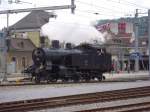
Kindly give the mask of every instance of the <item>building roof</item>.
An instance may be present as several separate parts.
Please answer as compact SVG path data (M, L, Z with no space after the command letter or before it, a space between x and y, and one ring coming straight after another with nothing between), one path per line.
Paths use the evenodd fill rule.
M99 25L104 24L109 22L118 23L122 21L134 23L135 22L135 18L133 17L127 17L123 18L113 19L108 19L98 20L97 23ZM143 24L143 23L148 21L148 16L141 16L143 17L138 17L137 21Z
M23 18L13 25L11 26L10 27L11 30L15 30L30 29L35 29L40 28L45 24L49 22L49 18L55 16L53 15L55 14L51 13L41 10L36 10L38 11L33 11Z
M9 50L12 51L34 51L32 50L36 48L34 44L32 43L30 39L16 38L11 38L10 41L10 45Z

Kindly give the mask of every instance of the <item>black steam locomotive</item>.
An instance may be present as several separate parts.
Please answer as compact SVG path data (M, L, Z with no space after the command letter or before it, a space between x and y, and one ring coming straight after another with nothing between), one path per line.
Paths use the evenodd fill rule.
M111 54L107 53L105 49L105 48L90 44L82 44L72 48L70 43L66 44L66 48L60 48L59 45L59 41L55 40L52 43L52 48L38 48L33 51L32 56L33 61L33 65L29 67L25 70L26 73L30 73L34 78L36 83L40 83L41 79L42 80L49 82L56 82L57 80L68 81L72 81L77 82L81 80L88 81L89 81L96 78L100 81L104 78L103 73L105 72L109 72L111 69Z

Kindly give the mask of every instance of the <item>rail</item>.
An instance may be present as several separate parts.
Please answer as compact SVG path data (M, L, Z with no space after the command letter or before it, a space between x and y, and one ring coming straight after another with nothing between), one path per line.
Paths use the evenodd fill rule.
M124 105L116 106L101 108L99 108L87 110L75 111L78 112L146 112L150 111L150 102L144 102L140 103L130 104Z
M66 106L82 104L88 104L102 102L118 100L120 100L132 98L136 98L150 96L150 86L148 86L146 87L131 88L129 89L117 90L101 92L91 93L75 95L65 96L49 98L32 99L28 100L18 101L10 102L0 103L0 112L18 112L23 111L36 110L49 108L53 108L57 107Z

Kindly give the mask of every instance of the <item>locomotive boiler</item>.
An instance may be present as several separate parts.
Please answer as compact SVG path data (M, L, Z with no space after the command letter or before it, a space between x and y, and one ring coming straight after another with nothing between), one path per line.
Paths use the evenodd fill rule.
M26 73L30 73L34 78L36 83L38 83L42 80L46 80L48 82L55 82L58 80L67 81L71 81L69 80L76 82L81 81L79 80L89 81L96 78L100 81L104 78L103 73L108 72L111 70L111 54L106 52L105 48L96 45L88 44L82 44L72 48L70 43L66 44L66 48L60 48L59 45L59 41L55 40L52 43L52 48L38 48L34 50L33 49L32 57L33 61L33 65L32 65L26 69Z

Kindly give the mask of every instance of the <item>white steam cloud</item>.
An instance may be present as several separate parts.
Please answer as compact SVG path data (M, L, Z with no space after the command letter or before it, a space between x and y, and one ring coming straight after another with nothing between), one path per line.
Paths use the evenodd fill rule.
M61 42L70 42L75 44L79 44L85 42L91 43L95 42L102 43L104 42L104 39L101 33L97 31L94 27L86 24L82 24L83 22L76 17L75 16L71 16L71 18L70 16L68 20L68 18L62 21L59 17L55 20L51 21L51 19L48 24L44 25L42 28L42 33L47 36L48 36L50 40L59 40ZM72 22L69 22L70 21Z

